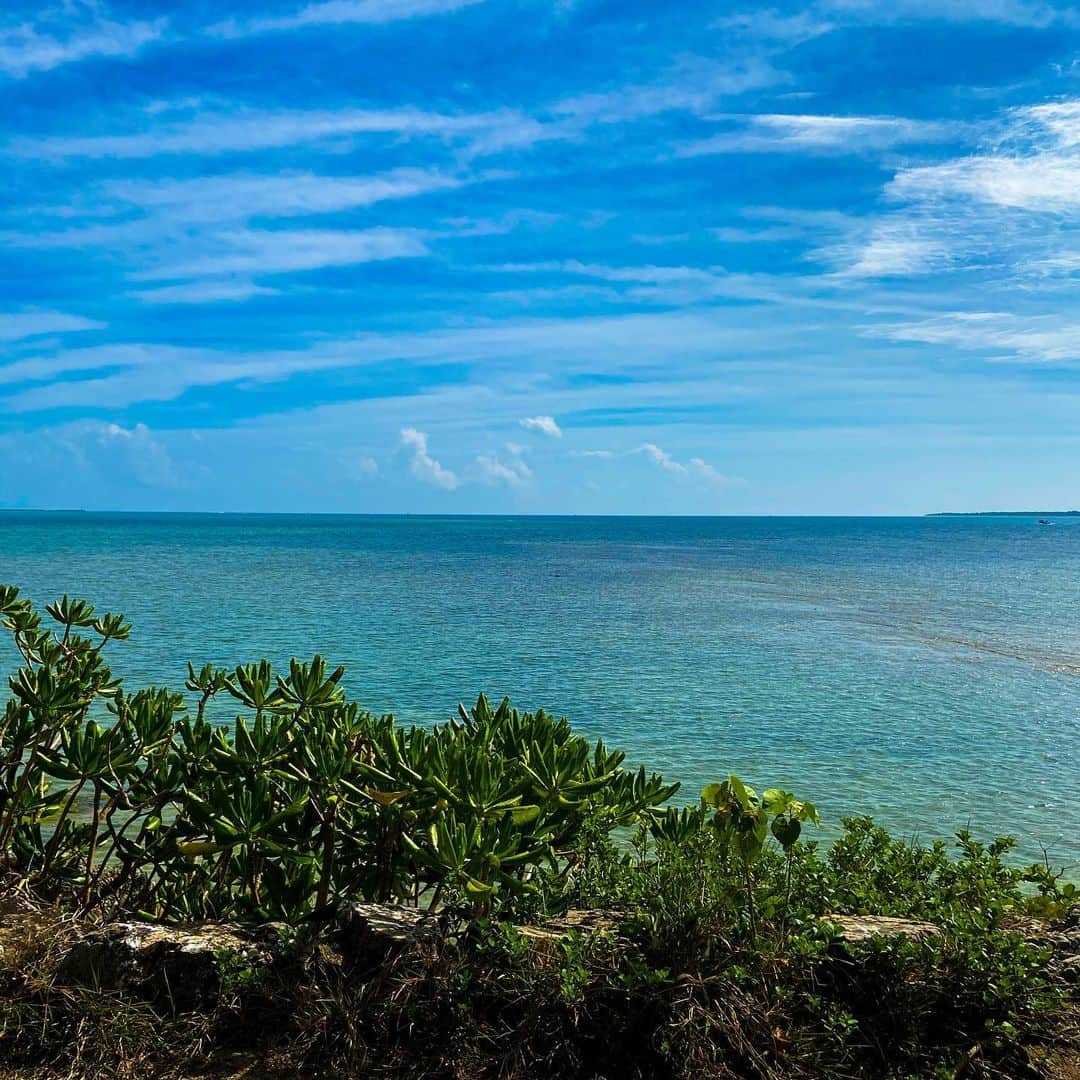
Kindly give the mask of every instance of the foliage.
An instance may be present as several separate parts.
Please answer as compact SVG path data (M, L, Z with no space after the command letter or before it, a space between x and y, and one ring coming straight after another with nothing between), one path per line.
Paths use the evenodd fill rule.
M447 889L464 896L475 914L484 914L507 898L548 888L564 874L585 823L610 830L650 819L679 786L623 767L624 755L574 734L567 720L490 704L482 694L475 707L433 730L398 727L390 716L376 716L345 700L341 668L332 670L320 656L279 676L266 661L229 670L190 668L186 688L194 700L161 688L127 693L104 662L103 647L131 631L120 616L97 617L91 604L66 598L46 609L59 629L45 629L39 614L9 586L0 590L0 615L22 658L0 730L0 851L19 875L40 890L61 887L77 892L85 909L112 902L164 919L218 918L298 921L327 911L343 898L438 903ZM242 707L230 731L206 718L209 702L224 695Z
M1014 867L1008 837L985 844L961 831L954 846L898 841L867 818L851 818L828 849L803 837L819 818L814 805L776 787L759 794L734 775L704 788L698 806L668 806L678 786L625 766L623 754L575 734L566 720L480 699L444 725L404 728L345 699L340 670L318 657L278 674L266 662L189 671L183 694L156 687L129 693L105 662L105 649L131 632L125 620L66 597L44 609L53 626L11 587L0 587L0 617L21 658L0 723L0 854L8 886L51 904L39 957L0 941L0 1053L36 1063L54 1057L91 1076L106 1062L156 1076L154 1061L194 1060L209 1047L255 1055L258 1075L280 1058L286 1076L320 1067L344 1075L792 1077L1033 1075L1022 1047L1054 1038L1070 999L1049 946L1017 933L1017 918L1067 919L1077 890L1048 866ZM56 990L56 918L71 936L83 922L132 912L167 921L214 919L290 923L289 942L271 971L225 970L228 999L206 1015L158 1016L146 1002ZM375 970L348 959L326 928L338 906L360 899L441 909L445 934ZM924 942L893 936L850 945L821 916L837 912L930 919L943 933ZM603 913L603 933L564 921L573 908ZM238 712L230 725L211 722L225 702ZM538 936L522 935L522 923L545 927Z

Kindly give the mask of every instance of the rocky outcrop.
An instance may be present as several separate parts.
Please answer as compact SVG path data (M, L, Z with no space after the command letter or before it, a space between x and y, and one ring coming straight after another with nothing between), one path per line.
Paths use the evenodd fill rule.
M334 933L335 943L344 956L355 962L377 963L411 945L434 943L440 937L441 923L439 917L425 910L381 903L356 903L343 908L338 914Z
M133 922L107 924L90 932L70 949L57 971L57 984L112 992L123 991L170 1003L174 1009L184 1010L211 1005L219 998L231 979L269 968L277 954L277 934L273 927L250 933L235 926L210 923L187 927L175 927Z
M1050 971L1065 982L1075 984L1080 983L1080 907L1074 907L1058 922L1050 922L1032 917L1012 916L1006 919L1005 928L1022 935L1029 943L1038 947L1049 949L1051 953L1049 967Z
M839 940L851 943L860 943L879 936L902 936L918 941L944 937L941 928L930 922L911 919L881 916L829 914L822 917L822 921L837 927Z
M548 920L538 926L523 925L516 928L519 934L529 940L536 942L553 942L562 940L574 933L618 933L626 917L622 912L601 910L582 910L570 909L562 915Z

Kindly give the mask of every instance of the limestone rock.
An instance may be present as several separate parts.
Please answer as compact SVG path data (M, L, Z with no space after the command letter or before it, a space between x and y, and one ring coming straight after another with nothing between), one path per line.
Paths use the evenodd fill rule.
M932 923L918 920L882 916L829 914L822 917L823 921L833 924L838 928L840 940L852 943L865 942L876 936L902 936L917 940L943 937L943 933L940 927Z
M345 955L355 960L380 961L392 953L412 944L435 942L440 932L439 918L425 910L389 904L371 903L356 903L342 909L337 916L337 941Z
M183 928L135 922L122 922L106 925L89 933L68 952L58 969L57 980L61 985L76 985L104 991L128 991L152 999L168 1002L177 1009L189 1009L216 1001L228 977L253 969L268 968L277 953L277 938L273 931L253 933L232 925L208 923Z
M589 933L617 933L620 929L625 916L619 912L602 910L580 910L572 909L559 916L554 917L538 926L525 925L517 927L518 932L525 938L535 941L559 941L569 936L572 932Z

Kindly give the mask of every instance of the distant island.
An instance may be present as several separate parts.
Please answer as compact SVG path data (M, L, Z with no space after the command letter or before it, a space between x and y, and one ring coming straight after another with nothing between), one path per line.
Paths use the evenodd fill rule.
M925 515L929 517L965 517L974 516L985 517L989 516L1002 517L1010 517L1025 516L1047 518L1069 516L1080 516L1080 510L1069 510L1067 511L990 511L968 512L937 512Z

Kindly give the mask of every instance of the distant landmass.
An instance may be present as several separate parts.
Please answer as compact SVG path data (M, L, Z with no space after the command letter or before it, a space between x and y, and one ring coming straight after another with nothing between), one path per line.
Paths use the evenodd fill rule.
M1044 518L1070 516L1080 516L1080 510L1068 510L1066 511L992 511L970 512L937 512L926 515L930 517L951 516L1019 516L1044 517Z

